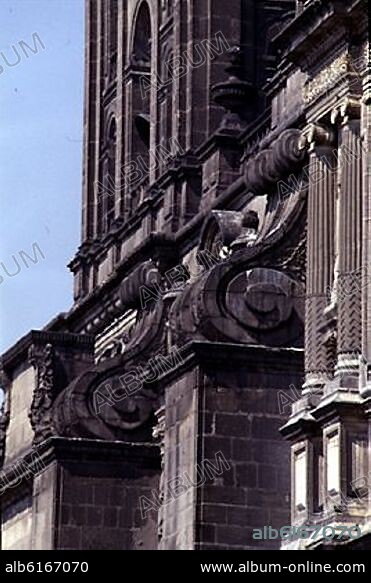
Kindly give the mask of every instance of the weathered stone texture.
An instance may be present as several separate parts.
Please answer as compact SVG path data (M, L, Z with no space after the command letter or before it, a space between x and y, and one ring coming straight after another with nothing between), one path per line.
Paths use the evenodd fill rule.
M159 2L155 0L87 0L83 187L81 244L69 266L74 278L74 303L71 310L54 318L42 331L31 331L1 357L1 375L6 397L0 417L2 548L69 549L279 549L281 540L260 541L252 537L254 528L335 521L364 523L370 509L352 493L352 482L368 473L371 369L369 331L369 209L370 82L365 1L217 0ZM345 498L349 509L339 512Z

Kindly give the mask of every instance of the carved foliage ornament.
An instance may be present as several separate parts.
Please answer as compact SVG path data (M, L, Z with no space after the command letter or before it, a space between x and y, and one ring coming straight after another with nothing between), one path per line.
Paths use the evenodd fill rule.
M0 467L3 463L5 454L6 433L10 418L9 405L9 389L11 382L3 367L0 364L0 383L5 392L3 395L3 399L0 410Z
M358 73L352 66L351 56L347 53L343 53L334 60L330 65L325 68L316 76L311 80L306 83L303 89L303 99L306 104L310 103L323 93L332 89L337 82L347 74L352 74L355 78L352 82L356 81L356 77L358 77Z
M6 408L6 403L4 399L0 411L0 466L3 464L5 452L6 434L7 428L9 423L10 417L9 411Z
M31 346L29 352L29 360L36 372L36 384L29 414L30 421L34 434L34 443L39 443L54 434L54 429L51 420L51 411L53 400L54 374L54 351L51 344L47 344L40 352L35 346Z

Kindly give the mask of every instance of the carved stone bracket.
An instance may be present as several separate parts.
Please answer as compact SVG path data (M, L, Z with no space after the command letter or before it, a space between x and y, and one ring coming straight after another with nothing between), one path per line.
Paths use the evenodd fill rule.
M329 128L325 127L321 125L312 123L307 126L302 132L299 141L298 146L300 150L306 150L311 153L316 147L327 146L332 146L335 142L335 133Z
M248 268L244 250L235 253L224 263L214 268L185 290L181 296L175 300L170 316L170 323L173 338L178 345L193 339L220 341L277 346L283 346L289 343L293 346L300 346L302 341L304 309L304 288L281 271L264 268Z
M331 114L331 122L334 124L340 121L341 125L346 125L350 121L354 119L360 119L361 113L361 102L356 99L347 97L336 107L334 109Z
M138 441L150 441L154 412L158 406L157 380L162 371L176 362L171 355L167 361L166 341L167 299L159 299L151 310L144 311L126 345L123 353L96 365L74 379L54 400L52 411L52 420L57 434L63 436L125 441L134 439Z
M103 363L85 372L74 380L69 386L60 393L53 404L52 419L58 435L70 437L79 437L99 439L114 441L119 440L125 441L131 440L134 433L136 441L147 441L151 439L151 422L157 400L157 395L150 384L146 386L141 374L143 371L141 367L126 369L118 358L108 363Z

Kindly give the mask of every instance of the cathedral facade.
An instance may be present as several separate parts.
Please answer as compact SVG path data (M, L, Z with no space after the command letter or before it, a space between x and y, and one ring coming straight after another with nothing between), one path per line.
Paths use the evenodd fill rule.
M366 0L86 0L84 149L81 244L69 266L74 278L74 301L70 311L58 315L42 330L32 330L1 356L1 374L5 397L0 423L1 549L293 549L370 548L371 332L371 191L370 187L371 101L367 7ZM316 531L318 536L258 538L256 530L290 525Z

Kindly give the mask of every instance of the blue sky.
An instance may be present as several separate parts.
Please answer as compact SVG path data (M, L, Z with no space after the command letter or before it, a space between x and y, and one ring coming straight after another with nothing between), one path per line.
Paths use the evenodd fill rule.
M73 257L80 240L83 86L84 0L0 0L0 273L0 354L31 329L40 329L55 315L70 308L72 301L72 275L65 265ZM22 251L34 258L35 242L45 258L37 251L38 261L36 265L26 259L27 268L19 255ZM27 58L19 44L22 40L33 49L37 46L37 55L23 45ZM32 36L36 32L44 47Z

